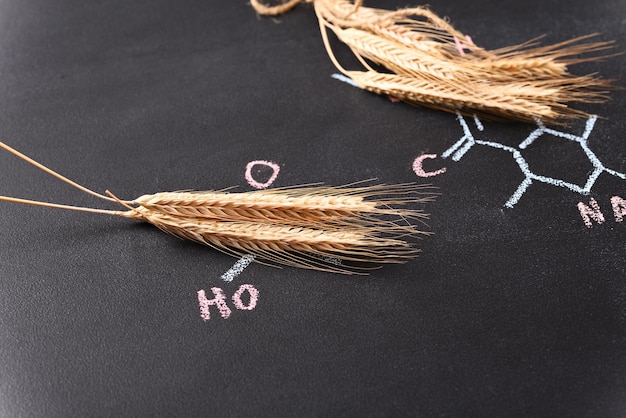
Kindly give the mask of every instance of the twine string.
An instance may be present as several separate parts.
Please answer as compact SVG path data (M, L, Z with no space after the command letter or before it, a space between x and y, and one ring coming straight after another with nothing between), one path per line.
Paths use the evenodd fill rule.
M258 0L250 0L250 3L257 12L261 15L270 16L274 16L286 13L291 10L299 4L303 0L289 0L283 3L273 6L268 6L262 3Z

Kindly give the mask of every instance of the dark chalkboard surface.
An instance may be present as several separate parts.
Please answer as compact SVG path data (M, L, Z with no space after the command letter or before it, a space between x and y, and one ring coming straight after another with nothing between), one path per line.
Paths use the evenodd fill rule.
M615 91L607 104L583 107L600 117L554 130L526 124L491 123L392 102L332 78L336 71L325 52L311 5L302 5L280 19L259 18L245 0L0 0L0 139L85 186L127 198L160 191L231 187L247 190L277 174L270 187L319 182L336 185L377 177L381 183L421 182L434 184L442 196L425 206L433 235L421 241L422 254L406 265L386 267L364 278L253 264L223 278L238 259L169 236L148 225L117 218L2 203L0 207L0 416L14 417L123 416L620 416L626 415L626 157L625 91ZM430 1L432 8L488 49L517 44L543 34L547 44L594 32L625 47L626 5L623 1L541 0ZM86 206L99 203L4 152L0 154L0 194ZM577 66L571 71L624 80L625 55ZM212 298L222 291L227 308L199 303L199 295ZM397 0L365 3L391 9L408 5Z

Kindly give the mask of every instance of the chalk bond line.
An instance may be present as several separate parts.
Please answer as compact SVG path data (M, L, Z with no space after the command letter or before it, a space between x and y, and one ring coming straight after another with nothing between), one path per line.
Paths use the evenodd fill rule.
M566 188L574 192L585 195L590 193L593 186L601 174L605 173L626 180L626 174L607 168L589 147L587 141L595 126L598 116L592 115L587 119L584 130L581 136L548 128L543 123L539 118L535 118L537 128L522 141L518 146L520 150L524 150L542 136L547 134L573 141L579 144L594 168L587 178L583 187L563 180L536 174L531 171L526 161L519 150L493 141L483 141L475 139L465 119L461 114L457 113L457 119L463 130L463 136L449 148L440 155L445 159L451 156L453 161L458 162L475 145L482 145L510 152L523 173L525 178L505 204L506 207L513 208L534 180L559 187ZM415 160L413 168L418 176L430 176L443 174L445 170L429 173L425 173L421 167L421 161ZM341 74L331 74L333 78L351 85L355 87L360 88L353 80ZM484 132L484 125L475 114L473 118L475 125L480 132ZM460 40L454 39L460 54L464 53Z
M538 118L536 122L538 127L532 132L518 145L519 149L524 150L543 135L547 134L569 140L578 143L593 167L583 186L578 185L564 180L537 174L531 171L527 161L518 149L494 141L476 140L465 119L461 114L457 114L457 119L463 131L463 136L442 154L442 158L447 158L452 155L452 161L459 161L474 145L480 145L502 150L511 153L525 178L505 204L506 207L512 208L521 198L533 181L537 181L559 187L566 188L574 192L585 195L590 193L593 186L600 175L606 173L626 180L626 174L606 168L599 158L588 146L588 139L595 125L597 117L593 116L586 121L584 133L580 136L547 128ZM483 131L484 127L478 118L474 115L474 122L479 130Z
M253 255L248 254L243 256L226 272L221 276L221 279L226 282L231 282L244 271L244 269L252 263L254 259Z

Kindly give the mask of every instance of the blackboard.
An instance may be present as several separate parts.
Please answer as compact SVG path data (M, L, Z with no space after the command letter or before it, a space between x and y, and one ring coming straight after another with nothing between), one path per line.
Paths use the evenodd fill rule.
M0 139L78 182L99 191L109 189L122 198L169 190L236 188L245 191L277 174L270 187L322 182L333 186L376 177L382 183L420 182L435 185L441 196L425 206L432 235L420 241L421 254L406 265L390 266L363 277L250 264L226 281L222 277L238 260L205 247L175 239L150 226L118 218L1 203L0 214L0 415L10 417L143 416L620 416L626 415L626 199L625 90L614 91L606 104L582 106L599 117L552 130L529 124L487 122L393 102L332 78L336 70L326 55L311 4L304 4L278 19L258 17L246 0L7 0L0 2ZM626 3L617 0L433 1L431 8L488 49L517 44L545 33L544 44L597 32L599 40L617 40L617 52L625 48ZM4 152L0 154L0 194L91 207L99 203ZM572 67L572 72L624 80L625 55ZM224 293L229 315L226 319L213 305L203 317L198 292L211 299L214 288ZM408 5L399 1L372 1L366 4L391 9Z

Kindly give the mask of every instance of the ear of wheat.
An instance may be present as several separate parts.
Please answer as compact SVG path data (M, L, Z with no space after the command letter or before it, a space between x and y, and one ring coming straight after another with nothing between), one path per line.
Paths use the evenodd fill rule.
M385 264L406 262L418 253L411 239L428 233L416 228L415 221L423 223L428 215L410 205L430 201L433 195L427 187L411 183L392 185L372 185L354 184L336 187L317 185L290 187L239 193L230 193L222 191L186 192L164 192L141 196L133 200L121 200L111 193L101 194L80 185L0 142L0 147L72 186L101 199L121 205L125 210L113 210L73 206L1 196L0 201L4 201L117 216L147 222L172 235L206 245L235 256L251 254L257 262L274 266L284 265L345 274L365 274L370 270Z
M355 84L364 89L396 98L412 104L487 118L533 122L538 118L549 124L561 124L568 119L587 117L588 113L570 107L574 103L597 103L605 101L614 82L593 75L577 76L570 73L567 67L573 64L607 58L600 55L613 47L613 42L590 42L591 34L552 45L540 46L537 39L518 45L490 51L475 45L471 38L459 31L425 7L415 7L392 11L361 6L363 0L292 0L273 6L264 5L258 0L250 1L259 14L275 15L287 12L301 2L312 3L318 18L323 41L330 58L339 71L353 80ZM350 48L363 66L363 70L347 70L338 61L329 37L329 31Z

